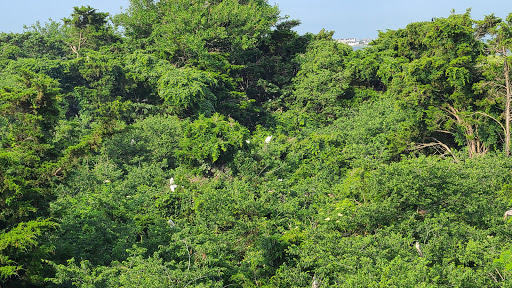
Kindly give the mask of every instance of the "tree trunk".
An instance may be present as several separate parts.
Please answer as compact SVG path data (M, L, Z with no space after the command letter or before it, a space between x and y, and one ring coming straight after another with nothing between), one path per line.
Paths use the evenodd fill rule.
M510 136L511 138L510 132L511 104L511 97L512 99L511 90L511 86L509 77L510 69L506 56L506 51L505 47L502 47L502 51L504 59L504 71L506 91L505 100L505 152L506 156L510 156Z
M448 108L444 110L450 113L452 118L458 125L464 129L464 136L466 140L469 158L473 158L480 155L485 155L488 151L488 149L478 136L478 124L472 124L463 118L460 113L457 109L450 105L448 105Z

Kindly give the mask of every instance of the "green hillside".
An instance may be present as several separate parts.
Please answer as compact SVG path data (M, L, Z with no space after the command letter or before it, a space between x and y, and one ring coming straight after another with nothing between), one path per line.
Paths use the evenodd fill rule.
M30 25L23 33L0 33L0 287L481 287L512 287L512 223L503 213L512 207L511 111L512 91L512 13L504 20L491 15L475 21L468 12L383 32L367 48L356 50L334 40L332 31L301 35L292 30L301 22L281 16L278 8L263 0L133 0L123 14L110 15L89 7L75 7L73 13L61 21Z

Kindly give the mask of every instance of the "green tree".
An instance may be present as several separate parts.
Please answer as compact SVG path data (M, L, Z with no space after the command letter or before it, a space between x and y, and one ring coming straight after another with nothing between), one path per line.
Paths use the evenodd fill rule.
M212 90L217 81L208 73L197 69L189 68L178 68L168 65L168 69L164 71L158 81L158 95L164 100L164 104L169 106L170 111L180 116L188 116L200 114L210 115L215 111L216 97Z
M468 153L471 157L484 154L495 144L493 136L485 133L493 130L488 117L476 112L485 111L486 107L481 107L483 95L473 92L473 84L479 81L479 73L476 67L478 57L483 53L484 44L474 37L473 21L468 12L460 15L454 14L447 18L437 18L432 22L411 23L404 29L382 33L374 44L376 50L381 52L386 59L397 59L390 61L385 61L381 66L382 71L376 72L387 86L387 91L390 96L395 97L400 101L414 106L418 105L424 109L425 113L425 142L418 146L422 148L425 144L448 148L456 145L466 148Z
M68 48L64 40L66 39L63 29L62 24L54 21L42 25L38 22L28 27L25 27L25 32L20 34L10 33L2 33L0 37L0 45L6 45L2 49L4 57L14 60L20 58L32 58L61 59L68 56Z
M83 6L81 7L73 7L74 10L70 18L64 18L63 20L68 30L69 39L67 43L72 52L76 55L77 59L80 55L80 50L85 47L95 50L107 43L111 43L117 41L117 36L115 36L111 27L107 25L109 13L99 12L95 9L88 6Z
M44 249L40 246L37 238L42 235L45 230L54 227L54 223L43 219L48 216L48 207L52 194L50 188L51 178L56 168L54 164L56 160L51 150L51 137L59 115L57 102L60 95L57 82L44 74L35 73L29 70L20 70L18 74L2 75L2 84L0 88L0 120L2 133L0 139L0 259L1 283L18 274L23 283L36 283L42 281L39 273L41 269L39 261Z
M272 26L277 22L278 12L277 8L271 6L264 1L231 1L200 1L194 2L179 0L157 2L161 12L161 23L153 33L158 37L156 44L161 52L167 54L170 60L179 65L193 61L210 61L216 59L211 57L216 54L230 53L235 50L253 47L259 39L269 33Z
M297 56L297 60L300 64L300 69L294 80L293 105L296 105L299 110L309 113L315 118L322 122L328 122L336 119L339 115L340 110L346 102L352 98L353 94L350 88L351 76L345 69L345 59L351 52L352 48L345 44L335 42L332 38L333 32L326 32L322 30L317 36L316 40L310 43L305 54Z
M382 98L360 104L349 109L345 109L340 118L324 129L326 133L330 133L340 138L343 156L352 168L358 167L366 169L371 169L383 163L388 163L399 160L400 155L408 153L411 149L411 145L417 140L420 133L417 128L420 124L420 113L409 107L402 107L396 103L393 99L387 98Z
M159 16L161 13L159 10L158 1L152 0L131 0L128 9L123 13L119 14L114 17L114 22L118 25L124 27L124 35L128 37L124 39L129 42L133 48L147 49L151 49L151 45L155 43L151 38L152 33L161 22Z
M217 162L221 165L230 161L234 153L245 145L249 134L247 129L232 119L226 120L223 115L215 114L208 118L202 115L196 120L184 128L184 136L180 140L180 146L181 150L178 152L183 163L192 163L211 165Z
M504 118L501 125L504 129L504 151L507 156L510 155L511 130L512 100L512 88L511 71L510 67L512 59L510 52L512 48L512 14L509 14L505 21L493 15L487 15L483 21L477 21L476 36L479 37L489 36L491 38L486 41L488 49L488 53L481 57L480 66L486 79L474 85L477 90L483 90L488 93L490 102L499 102L504 114L499 118Z
M311 34L301 35L291 29L301 24L299 20L284 20L278 23L268 36L259 41L255 47L251 49L233 51L231 57L236 65L243 65L241 69L232 71L236 73L234 77L241 77L240 83L249 98L256 100L257 104L266 105L271 101L271 105L274 106L275 99L279 101L277 106L270 109L278 109L286 103L279 103L287 92L288 93L292 85L292 81L300 67L300 64L294 60L297 54L305 53L309 43L315 36Z

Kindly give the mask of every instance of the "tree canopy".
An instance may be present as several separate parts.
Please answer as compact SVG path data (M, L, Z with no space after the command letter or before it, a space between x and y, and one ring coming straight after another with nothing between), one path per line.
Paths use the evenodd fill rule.
M300 35L293 30L301 21L282 16L278 8L265 0L131 0L129 8L114 16L91 7L74 7L69 18L27 26L23 33L0 33L0 287L510 287L512 282L512 223L505 213L512 204L512 188L510 148L512 14L503 19L490 14L481 20L473 20L469 11L380 33L367 48L356 50L333 39L333 30Z

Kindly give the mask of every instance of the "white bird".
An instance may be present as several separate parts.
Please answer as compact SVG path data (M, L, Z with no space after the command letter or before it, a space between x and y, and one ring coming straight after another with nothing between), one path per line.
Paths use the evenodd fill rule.
M504 215L504 219L505 221L508 216L512 216L512 209L505 211Z
M171 178L169 179L170 185L170 187L169 185L171 191L174 192L175 190L178 186L179 185L174 184L174 180L175 179Z
M420 244L417 240L415 243L415 247L420 257L423 257L423 254L420 247Z
M269 136L265 139L265 143L267 143L267 144L271 142L272 136L271 134L270 136Z
M319 288L321 284L321 282L320 281L316 279L316 275L314 275L312 285L311 287L314 288Z
M175 226L175 224L172 219L169 219L167 222L171 228L174 228Z

